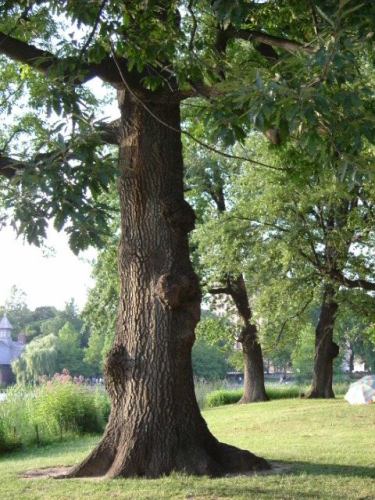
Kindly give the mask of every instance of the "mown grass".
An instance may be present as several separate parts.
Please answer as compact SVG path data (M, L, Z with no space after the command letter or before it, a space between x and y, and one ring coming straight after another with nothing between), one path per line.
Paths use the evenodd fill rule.
M156 480L52 480L28 480L20 478L19 474L32 468L74 464L81 460L95 444L97 437L79 439L32 450L32 452L18 452L2 456L0 460L0 499L102 499L107 497L141 499L171 498L184 499L247 499L251 498L300 499L375 499L375 405L356 407L351 407L342 399L330 401L314 400L284 399L265 403L225 406L205 410L204 415L211 429L220 440L248 449L271 460L284 464L289 468L289 472L270 476L242 476L213 479L174 475Z

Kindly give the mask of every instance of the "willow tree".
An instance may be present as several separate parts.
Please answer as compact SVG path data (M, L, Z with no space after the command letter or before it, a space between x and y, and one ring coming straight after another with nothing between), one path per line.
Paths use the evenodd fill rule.
M1 183L6 191L6 205L21 232L25 232L29 241L39 241L45 233L47 219L53 217L56 227L68 229L73 247L78 249L98 237L105 223L106 207L99 202L98 193L106 187L112 174L105 156L95 152L102 142L108 141L118 146L118 182L121 216L119 259L121 286L116 337L106 363L106 385L112 401L112 412L102 441L82 464L72 470L70 476L157 476L177 470L198 474L219 474L267 467L267 463L248 452L218 442L209 431L195 400L190 356L194 338L194 329L200 315L200 288L189 259L188 234L194 227L194 212L183 197L183 165L181 141L180 106L185 99L198 97L205 100L211 117L220 119L219 130L243 137L251 126L250 115L243 114L245 101L237 105L236 96L221 99L231 86L238 87L239 76L245 72L255 80L257 67L265 68L277 79L277 69L269 69L278 59L326 61L328 66L332 57L324 41L329 40L331 28L320 14L317 25L329 27L320 38L316 32L316 12L309 1L251 2L245 0L185 1L152 0L138 1L105 0L88 2L81 0L5 0L1 8L0 54L22 66L17 70L4 69L2 106L8 109L23 82L31 82L20 101L23 110L13 113L16 120L28 103L38 110L38 128L22 152L22 141L30 126L19 132L19 140L5 139L0 160L0 172L10 183ZM91 129L94 104L84 88L95 76L116 90L120 117L117 123ZM227 107L237 111L233 124L225 118ZM64 120L48 128L55 112ZM267 128L268 120L259 121L259 115L255 123L262 129ZM40 117L43 111L50 112L50 122L44 122ZM319 55L314 44L321 45Z

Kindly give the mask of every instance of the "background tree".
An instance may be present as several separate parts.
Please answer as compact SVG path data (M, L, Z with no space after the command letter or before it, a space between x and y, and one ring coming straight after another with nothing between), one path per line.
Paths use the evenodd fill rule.
M355 361L364 363L366 370L374 371L375 351L375 347L374 338L372 338L374 315L373 299L357 290L353 291L341 290L341 302L340 313L337 319L337 331L340 345L345 353L344 359L347 365L347 371L353 374Z
M64 369L68 369L72 375L87 375L88 371L83 361L84 352L80 345L80 333L75 329L73 325L69 323L66 323L59 331L57 336L58 338L57 348L58 352L57 367L57 371L61 373Z
M1 316L6 313L13 327L12 333L15 339L17 338L18 334L24 331L26 327L32 320L32 313L27 306L26 301L26 293L22 290L13 285L10 291L9 297L5 302L4 306L0 307L0 312Z
M80 345L80 333L69 323L65 323L61 329L56 332L38 336L26 344L25 349L21 355L12 365L14 371L17 379L17 383L39 383L42 377L50 377L56 373L61 373L65 368L73 375L81 375L85 376L93 374L84 361L84 351Z
M218 240L215 234L211 234L210 229L220 225L227 210L227 205L232 203L230 192L230 174L236 174L237 167L226 160L201 149L194 149L190 144L187 166L186 182L188 186L188 197L197 208L199 226L193 237L193 245L198 246L197 258L202 260L202 264L198 268L205 284L205 292L222 297L227 294L233 302L242 327L237 336L237 341L241 343L243 352L244 384L244 394L239 403L246 403L269 400L265 390L263 356L256 325L252 319L252 310L244 275L243 261L239 250L235 258L227 259L225 248L221 248L226 244L224 239ZM201 244L199 236L204 233L204 243ZM206 245L211 238L215 244ZM211 224L213 218L218 224Z
M20 357L12 363L12 368L16 376L18 383L29 383L36 382L43 376L51 376L58 371L58 336L51 334L45 336L36 338L29 343Z
M224 379L228 370L228 363L223 354L217 347L206 342L198 338L198 339L193 348L192 353L192 362L194 374L198 379L211 380L220 380Z
M310 157L306 158L302 152L290 147L274 156L275 165L280 165L279 159L298 158L300 164L310 165L311 169L300 169L293 176L277 170L259 173L251 169L246 169L235 179L233 208L221 228L212 224L212 234L216 234L216 239L225 237L232 250L228 250L228 254L244 249L246 241L251 242L251 251L248 255L242 250L242 257L247 260L249 267L258 278L258 303L264 302L262 322L270 315L271 309L277 316L282 309L289 310L291 319L296 320L301 316L310 314L317 301L321 302L319 315L316 322L316 343L314 379L310 397L333 397L332 380L333 359L338 355L338 346L333 340L334 325L338 312L343 289L350 291L358 290L371 301L368 291L373 288L373 206L374 180L367 162L372 149L365 149L363 158L358 154L358 161L363 166L348 175L345 170L339 178L336 163L321 172L314 172ZM283 312L284 318L279 327L278 341L285 332L289 321ZM275 325L277 321L273 318L271 322ZM252 203L247 203L250 195Z
M89 332L89 336L87 348L85 352L85 360L90 367L94 374L98 375L103 373L104 364L106 356L110 349L113 341L116 328L116 321L119 298L119 278L116 265L117 257L118 237L108 240L107 247L99 253L93 269L92 275L96 285L89 292L88 299L82 314L86 328Z

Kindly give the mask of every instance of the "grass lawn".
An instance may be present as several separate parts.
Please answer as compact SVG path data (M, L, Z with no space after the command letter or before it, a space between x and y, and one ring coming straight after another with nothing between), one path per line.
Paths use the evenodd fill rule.
M29 451L3 455L0 460L0 499L73 499L140 498L144 499L171 498L196 499L247 499L251 498L302 499L306 498L339 499L375 499L375 404L369 406L351 407L342 399L332 401L284 400L240 406L234 405L209 409L203 412L211 429L220 440L248 449L272 461L280 462L291 468L288 473L265 476L242 476L213 479L174 475L157 480L84 480L22 479L18 474L33 468L75 464L81 460L99 438L85 438Z

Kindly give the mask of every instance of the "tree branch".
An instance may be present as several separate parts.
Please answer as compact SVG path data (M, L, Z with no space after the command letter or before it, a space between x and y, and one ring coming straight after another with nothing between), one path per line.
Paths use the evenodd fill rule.
M14 60L27 65L46 75L54 68L60 66L62 70L62 79L68 80L72 73L72 66L76 61L79 66L75 69L82 73L79 77L75 76L71 83L75 85L79 85L97 77L117 88L123 89L123 83L117 65L111 57L106 57L99 63L94 64L82 63L76 58L70 58L60 59L50 52L38 48L31 44L24 42L2 32L0 32L0 53ZM117 62L120 66L123 73L126 77L129 84L134 88L142 88L141 84L141 80L145 75L128 70L126 60L118 57Z
M0 53L1 53L14 60L28 65L33 67L39 71L45 73L49 70L50 67L58 62L58 59L49 52L37 48L2 32L0 32Z
M279 332L276 339L275 344L276 346L280 341L286 326L288 322L301 316L305 311L313 299L313 295L311 295L307 302L303 305L301 309L296 312L295 314L290 316L286 318L285 319L282 324Z
M248 41L255 41L265 45L273 47L277 47L287 51L293 53L300 51L312 54L316 52L316 48L311 46L302 44L296 41L282 38L267 34L260 31L245 29L241 29L237 30L233 28L229 28L229 38L235 38L242 39Z
M102 0L101 4L98 11L97 16L95 20L94 25L86 41L82 47L80 51L80 57L81 59L83 55L89 46L95 34L99 24L102 13L107 2L107 0Z
M4 177L11 180L16 174L21 172L27 168L35 168L36 165L40 166L41 162L45 162L49 160L55 159L62 155L62 151L60 150L37 154L31 161L24 161L9 157L0 152L0 176ZM109 123L101 122L94 125L93 134L98 134L99 138L99 145L103 144L118 145L120 141L120 129L119 125L120 121L119 119ZM65 160L75 159L74 152L67 151L64 155Z
M193 10L193 1L195 0L190 0L187 9L191 16L192 20L192 30L190 35L189 46L188 45L189 51L193 51L194 47L194 40L198 25L197 24L197 20Z
M94 127L99 133L101 141L106 144L114 145L118 145L120 141L120 126L121 120L117 119L111 122L102 122L96 123Z
M227 287L217 287L219 288L214 288L208 289L208 293L209 293L213 295L225 294L229 294L230 292L229 288Z
M367 291L375 291L375 283L364 279L350 279L345 277L342 272L336 270L332 270L329 274L329 276L339 283L348 288L360 288Z
M21 170L25 169L27 165L23 162L3 155L0 155L0 176L7 177L5 178L11 179L15 176L18 171Z

